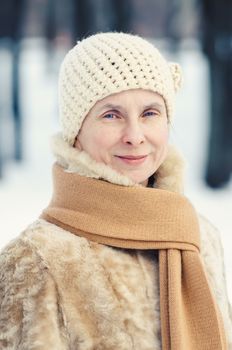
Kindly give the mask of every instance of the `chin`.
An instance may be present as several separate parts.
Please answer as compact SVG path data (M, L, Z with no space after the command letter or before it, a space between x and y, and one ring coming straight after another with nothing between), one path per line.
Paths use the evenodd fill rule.
M140 170L138 169L133 171L129 171L121 168L112 166L112 168L121 174L132 180L134 183L139 184L146 183L148 182L148 178L155 172L153 169L149 172L148 170L142 172L140 168Z
M137 184L146 184L148 181L149 176L135 176L124 173L124 175L125 175L131 179L131 180Z

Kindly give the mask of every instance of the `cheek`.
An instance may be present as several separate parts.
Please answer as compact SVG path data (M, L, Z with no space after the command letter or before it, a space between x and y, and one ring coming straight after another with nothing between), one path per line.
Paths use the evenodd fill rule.
M100 132L93 135L93 144L98 145L98 147L102 148L103 149L110 146L113 143L114 135L109 132Z
M94 153L99 155L99 154L103 155L110 151L113 146L115 145L116 141L116 133L110 131L110 130L104 132L101 130L102 131L97 131L96 129L96 132L92 134L90 142L92 150Z
M161 142L165 145L169 144L168 143L169 137L169 129L167 128L162 132L161 133Z
M150 135L150 139L153 145L157 147L164 147L168 145L169 135L169 129L166 127L157 128L157 130Z

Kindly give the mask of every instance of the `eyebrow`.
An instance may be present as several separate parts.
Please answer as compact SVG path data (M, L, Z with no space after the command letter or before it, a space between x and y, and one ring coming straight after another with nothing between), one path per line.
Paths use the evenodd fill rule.
M144 106L143 108L144 110L149 109L155 108L164 109L165 106L160 104L156 102L149 104Z
M124 109L122 106L108 103L104 105L98 109L98 112L100 112L106 109L120 110L123 111Z
M126 111L125 110L121 105L117 105L108 103L98 109L98 113L99 113L106 109L106 110L109 109L122 111ZM164 106L156 102L155 102L143 106L143 110L145 110L155 108L155 109L157 108L163 110L164 108Z

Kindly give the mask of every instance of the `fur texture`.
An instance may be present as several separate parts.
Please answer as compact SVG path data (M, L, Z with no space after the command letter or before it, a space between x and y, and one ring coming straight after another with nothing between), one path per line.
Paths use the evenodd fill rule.
M159 285L157 253L153 251L129 250L114 248L87 241L43 220L38 220L32 224L17 238L8 244L0 255L0 349L9 350L122 350L134 349L139 350L161 350L159 302ZM201 232L201 254L212 289L221 310L229 343L229 349L232 349L232 330L231 313L226 290L222 248L218 231L204 218L199 216ZM96 168L94 162L81 152L77 152L67 145L57 136L55 150L58 162L69 171L76 171L85 176L92 176L128 186L130 180L106 167L100 165ZM182 160L178 160L177 153L170 148L168 157L156 174L156 186L182 192Z
M142 186L135 183L130 179L114 170L105 164L97 162L89 156L89 154L84 151L80 151L76 148L71 147L68 143L63 140L61 133L54 135L52 139L51 146L54 154L59 164L63 166L69 172L75 172L80 175L100 179L104 179L112 183L113 183L125 186ZM156 182L156 186L159 188L181 193L183 192L183 181L184 161L180 153L176 150L174 146L169 146L167 157L163 163L154 175Z

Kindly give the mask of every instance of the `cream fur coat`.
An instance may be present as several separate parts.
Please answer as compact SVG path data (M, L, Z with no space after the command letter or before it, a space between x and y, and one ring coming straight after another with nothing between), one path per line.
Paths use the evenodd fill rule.
M146 350L161 350L157 254L153 251L129 250L113 248L88 241L43 220L38 220L26 229L23 233L4 248L0 256L0 349L9 350ZM204 218L199 216L201 231L201 253L212 289L222 313L230 350L232 348L232 317L226 289L223 260L223 252L218 231ZM132 181L106 166L97 164L87 154L69 147L58 134L53 140L53 150L58 162L69 171L77 172L81 175L104 179L111 182L127 186L134 185ZM182 160L171 146L167 158L156 174L156 187L179 192L182 192Z

